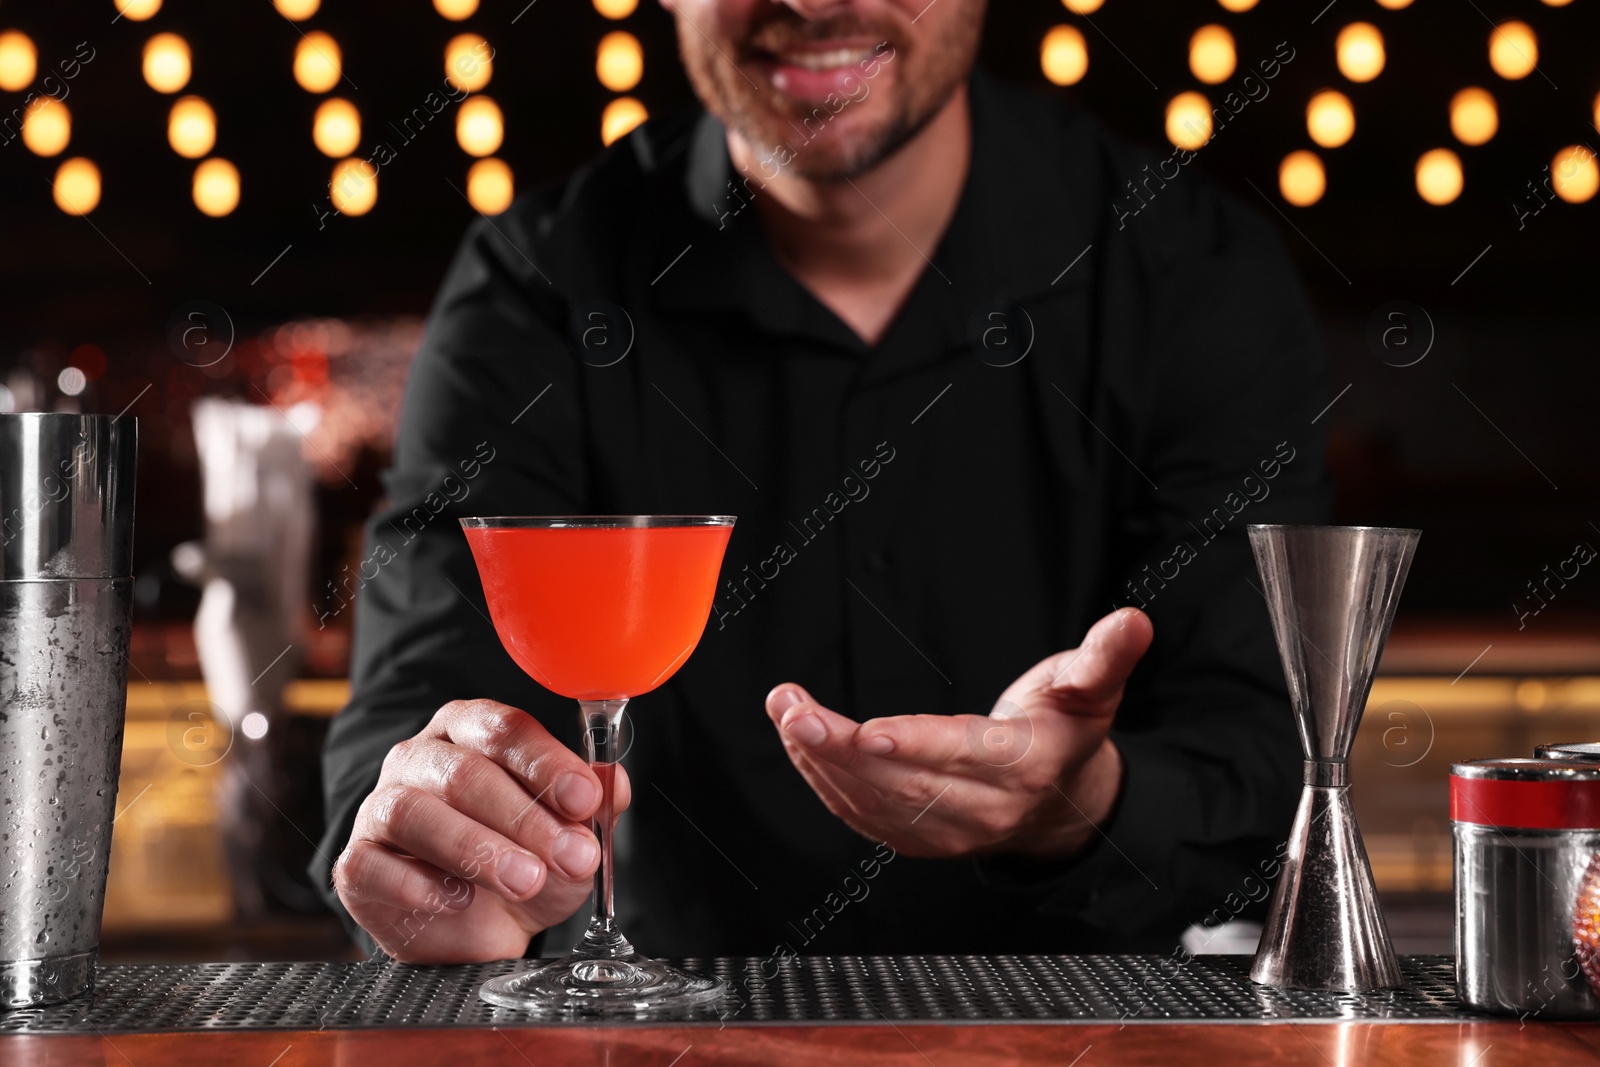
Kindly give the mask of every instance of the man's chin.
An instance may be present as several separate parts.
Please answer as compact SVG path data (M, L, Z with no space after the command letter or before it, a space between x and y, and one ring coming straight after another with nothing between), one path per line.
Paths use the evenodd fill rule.
M740 130L748 143L760 146L758 154L765 178L776 178L779 172L815 181L841 181L858 177L883 161L904 140L895 136L891 123L844 123L843 117L833 118L825 126L808 111L795 116L771 117L761 124L760 136L752 137Z

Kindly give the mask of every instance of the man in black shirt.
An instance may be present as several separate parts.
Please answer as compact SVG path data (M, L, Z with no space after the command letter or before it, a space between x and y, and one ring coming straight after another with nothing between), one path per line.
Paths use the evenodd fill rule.
M457 516L504 514L737 513L717 600L700 647L674 679L629 707L635 744L618 788L633 800L618 829L620 926L656 955L1165 950L1188 923L1243 914L1264 898L1299 791L1299 757L1279 668L1243 531L1248 522L1322 522L1328 498L1317 415L1327 400L1313 318L1271 229L1192 170L1126 148L1077 111L1000 86L972 68L983 1L674 0L681 47L704 109L646 125L566 181L473 226L449 271L412 374L384 511L370 523L357 616L352 702L331 727L325 755L329 827L317 873L379 948L408 961L462 961L521 955L583 905L598 857L585 821L599 804L598 780L571 750L573 708L523 676L496 639Z

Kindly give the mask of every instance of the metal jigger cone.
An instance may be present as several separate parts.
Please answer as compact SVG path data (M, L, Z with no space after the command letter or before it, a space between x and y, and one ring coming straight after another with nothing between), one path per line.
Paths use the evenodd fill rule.
M1378 906L1370 866L1349 797L1348 758L1420 533L1416 530L1361 527L1251 525L1248 532L1259 569L1305 757L1304 788L1250 975L1257 984L1295 989L1360 991L1401 986L1402 980L1387 927Z

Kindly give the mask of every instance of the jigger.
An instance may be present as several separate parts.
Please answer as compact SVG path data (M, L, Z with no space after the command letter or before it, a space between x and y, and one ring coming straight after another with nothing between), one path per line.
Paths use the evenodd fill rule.
M1403 982L1388 930L1378 906L1371 870L1349 796L1348 758L1420 533L1416 530L1363 527L1252 525L1247 530L1261 577L1304 754L1304 787L1251 972L1253 982L1292 989L1357 991L1397 987Z

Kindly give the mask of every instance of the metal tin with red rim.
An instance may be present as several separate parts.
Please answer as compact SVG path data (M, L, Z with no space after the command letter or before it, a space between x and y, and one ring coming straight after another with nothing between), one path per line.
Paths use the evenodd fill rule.
M1465 1004L1482 1010L1551 1019L1600 1017L1600 994L1585 972L1593 956L1594 917L1584 911L1599 887L1589 886L1591 861L1600 853L1600 762L1518 758L1455 763L1450 777L1450 803L1453 835L1458 993Z

